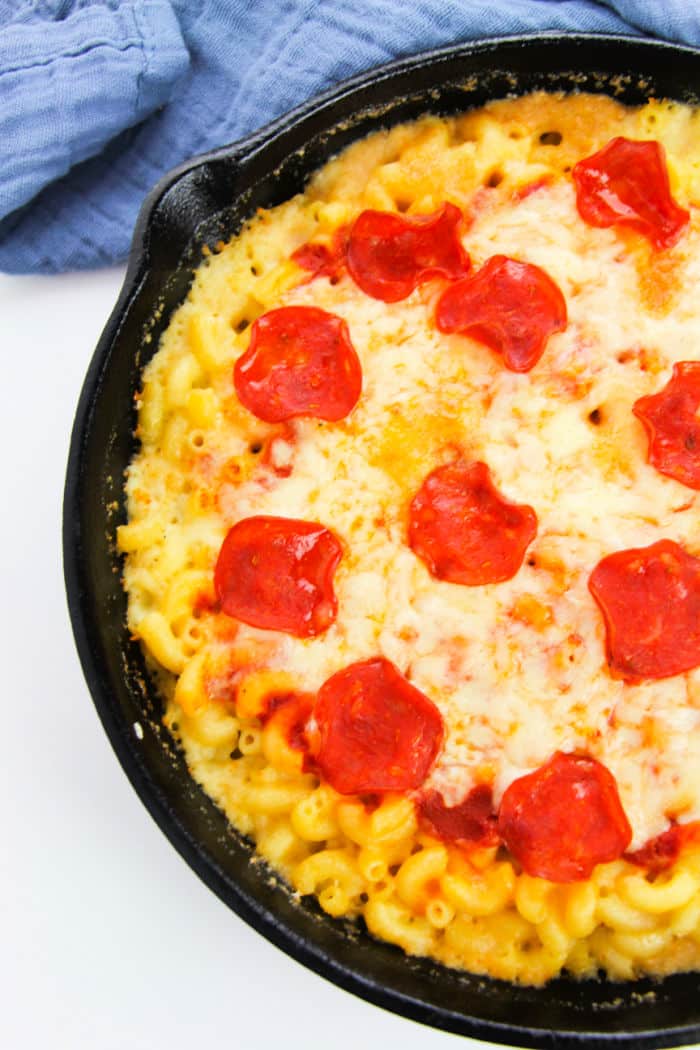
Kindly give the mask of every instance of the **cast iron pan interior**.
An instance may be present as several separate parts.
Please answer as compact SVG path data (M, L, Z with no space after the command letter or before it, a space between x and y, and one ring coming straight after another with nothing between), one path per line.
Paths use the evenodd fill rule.
M381 1006L430 1025L516 1046L560 1047L617 1045L640 1048L690 1044L700 1039L700 1009L697 974L628 984L558 980L543 989L520 988L451 971L427 961L407 959L399 949L373 941L360 930L327 919L313 903L297 903L251 856L250 844L231 831L222 815L189 778L183 761L159 725L160 702L145 673L139 648L128 640L114 529L125 518L122 494L123 472L133 452L134 395L142 367L154 350L171 314L185 295L203 246L233 235L257 206L277 205L302 189L310 173L349 142L377 128L432 112L447 114L482 104L490 99L537 89L604 91L632 104L652 95L696 102L700 91L700 51L624 38L546 36L483 42L417 56L353 79L243 141L187 163L163 179L148 199L139 218L124 288L94 355L79 402L68 463L64 510L64 561L70 613L84 672L102 722L124 769L152 816L192 868L233 910L282 949L323 976Z

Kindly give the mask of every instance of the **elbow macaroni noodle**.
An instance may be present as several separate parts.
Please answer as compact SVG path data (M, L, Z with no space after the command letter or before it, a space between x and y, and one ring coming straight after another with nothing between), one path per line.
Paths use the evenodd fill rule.
M371 935L455 967L516 982L541 984L561 972L622 979L700 967L700 850L688 848L669 869L653 876L624 859L599 865L587 881L559 884L525 874L502 847L465 852L420 830L411 797L389 793L374 801L341 795L304 768L281 712L261 721L265 697L277 692L313 692L337 667L382 651L440 706L449 734L432 783L454 802L479 772L493 775L498 791L560 747L590 746L615 772L638 846L668 826L666 812L700 817L695 671L671 681L626 688L605 678L600 629L592 613L584 618L580 564L591 564L595 544L633 545L671 526L680 540L698 526L694 494L648 468L640 425L624 407L658 385L672 363L665 346L700 328L680 285L700 277L700 232L693 222L689 237L695 255L654 259L635 242L621 261L614 231L586 229L576 216L567 172L616 134L658 138L666 147L674 193L685 205L700 202L700 161L694 109L658 101L634 111L600 96L538 96L497 103L449 120L432 116L374 134L326 164L302 195L270 211L261 210L230 243L207 255L142 379L137 433L141 446L127 475L129 522L117 530L129 600L129 628L164 674L165 723L183 747L191 773L298 895L314 895L328 916L362 917ZM571 305L570 333L553 338L546 367L526 400L516 398L521 378L502 371L485 348L470 343L479 378L471 378L452 335L433 377L408 353L414 345L424 357L437 335L417 331L432 285L421 287L404 304L362 303L350 279L309 281L290 256L305 241L326 244L365 207L420 214L434 211L449 200L470 216L469 249L478 260L507 244L555 273ZM393 544L391 574L382 574L388 533L400 536L401 517L390 517L444 447L487 425L498 439L492 468L512 498L528 500L552 466L551 449L570 470L588 471L594 482L552 491L552 516L532 548L537 564L483 598L492 627L483 631L473 590L433 581L409 549ZM211 575L222 540L231 523L256 512L320 519L351 541L338 571L339 620L323 637L299 640L241 625L216 610ZM367 407L337 426L304 419L291 428L259 421L238 403L230 380L233 363L247 347L249 325L267 309L287 303L312 303L345 316L362 357ZM599 298L613 348L609 370L591 354ZM495 682L505 696L503 713L483 706ZM477 663L487 668L469 693L467 670ZM586 417L595 409L606 425L593 429ZM588 535L579 528L582 513L591 519ZM634 299L627 313L619 295ZM580 674L586 693L575 695Z

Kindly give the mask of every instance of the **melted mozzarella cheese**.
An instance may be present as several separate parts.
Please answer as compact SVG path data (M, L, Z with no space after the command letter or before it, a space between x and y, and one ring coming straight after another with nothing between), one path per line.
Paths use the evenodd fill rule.
M321 638L278 640L273 661L313 691L343 665L382 653L440 707L447 729L446 746L428 782L454 804L487 769L494 775L498 797L513 779L543 764L555 750L584 749L612 770L634 831L633 848L667 827L669 812L700 819L700 712L688 705L686 676L631 686L612 678L606 670L602 620L586 585L592 568L607 553L669 537L698 553L696 495L646 465L642 425L630 414L633 400L662 386L673 361L688 357L688 346L700 345L700 306L689 279L672 320L645 315L639 301L637 263L613 231L590 229L576 217L572 188L563 183L535 193L517 206L494 207L476 220L464 240L476 264L498 252L542 265L565 292L571 317L566 331L551 338L543 359L529 374L511 374L491 351L463 336L444 336L435 329L420 292L395 305L367 298L347 277L336 286L322 278L288 293L284 302L320 306L345 318L363 367L363 397L350 418L334 428L307 421L296 423L292 474L262 490L255 479L238 487L230 521L254 513L316 519L337 532L348 549L335 578L340 611L336 623ZM473 588L436 580L406 544L406 508L425 475L456 450L488 463L498 487L509 499L535 507L539 531L531 549L536 562L505 583ZM617 360L624 350L652 345L664 362L655 375ZM519 620L513 611L525 593L551 612L542 630ZM569 373L586 377L583 396L568 386ZM684 251L700 256L699 234L694 230ZM587 418L596 407L603 417L597 426Z
M321 277L280 294L275 304L315 305L345 318L363 369L363 395L348 419L333 425L298 419L273 445L272 466L221 483L224 466L244 453L255 424L228 425L231 360L245 348L245 340L222 332L225 365L213 382L222 410L207 438L207 455L187 467L195 490L217 481L216 500L205 508L184 502L175 514L186 544L200 543L211 566L228 527L247 515L266 514L320 521L340 536L346 552L335 576L338 619L324 635L305 640L240 625L236 642L244 647L265 640L268 666L289 672L305 691L316 691L330 675L352 662L382 654L438 705L446 726L445 746L428 780L453 805L479 780L494 779L496 802L511 781L545 763L555 750L582 749L605 763L616 779L637 847L668 826L669 816L700 820L700 671L634 686L612 678L606 668L603 619L588 590L588 577L600 558L618 549L645 546L665 536L700 555L697 494L648 466L643 428L630 410L635 400L664 386L675 361L697 358L700 345L700 232L696 221L673 252L672 311L651 296L644 275L654 261L642 245L612 229L592 229L578 218L571 181L556 178L520 201L497 191L476 211L463 239L476 267L498 252L544 267L566 297L570 321L565 331L552 336L540 361L527 375L506 371L498 355L468 337L438 333L432 319L436 288L428 285L393 305L368 298L345 276L336 283ZM539 530L520 572L504 583L471 588L435 579L407 545L407 506L429 471L457 456L485 461L505 498L535 508ZM144 456L130 469L129 492L135 506L139 488L155 488ZM224 255L210 262L206 297L218 279L224 296L233 286ZM204 278L183 310L204 309ZM135 630L145 609L134 585L131 615ZM178 353L174 335L165 337L165 352Z

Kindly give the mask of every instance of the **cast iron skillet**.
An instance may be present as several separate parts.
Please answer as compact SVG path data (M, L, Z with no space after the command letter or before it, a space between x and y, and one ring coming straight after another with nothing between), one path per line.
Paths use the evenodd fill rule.
M251 844L230 830L223 816L187 775L184 761L159 723L160 701L146 675L140 651L128 637L114 536L116 525L125 520L122 474L134 451L134 395L142 367L154 351L171 314L185 295L203 246L231 236L256 207L276 205L301 190L311 172L348 143L377 128L416 117L427 111L449 114L501 97L542 88L604 92L634 104L652 95L696 102L700 93L700 51L625 37L548 36L489 41L446 49L403 60L348 81L241 142L192 160L165 177L148 198L138 220L125 284L93 357L78 405L68 463L64 508L64 559L69 608L80 658L97 709L120 763L152 816L192 868L234 911L283 950L324 977L378 1005L435 1027L516 1046L549 1047L666 1047L700 1040L700 1000L697 974L629 984L556 980L543 989L521 988L452 971L428 961L407 959L399 949L374 941L359 929L330 920L312 903L297 903L252 860Z

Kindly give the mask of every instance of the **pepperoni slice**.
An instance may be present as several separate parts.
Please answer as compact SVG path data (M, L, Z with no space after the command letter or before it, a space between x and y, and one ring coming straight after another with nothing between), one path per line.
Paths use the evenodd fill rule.
M366 210L359 215L351 228L347 248L347 264L351 277L365 294L389 303L404 299L420 284L433 277L440 276L452 279L463 276L470 269L470 260L460 241L458 228L462 220L462 213L454 204L446 203L434 214L408 217L388 212Z
M309 273L308 281L316 277L326 276L331 277L336 275L337 260L329 247L320 243L306 243L296 250L291 257L296 264Z
M317 763L324 776L334 789L343 794L412 790L422 785L436 757L443 739L443 722L438 708L405 678L392 663L380 657L353 664L335 674L323 684L318 694L315 715L318 731Z
M537 530L537 516L531 506L512 503L501 496L492 483L488 467L482 462L467 463L460 461L437 468L430 473L409 506L409 545L436 578L470 586L501 582L512 578L520 568L527 547L534 538Z
M546 272L537 266L501 255L495 255L488 260L477 273L453 284L445 290L438 301L435 316L437 326L441 332L465 334L502 355L505 366L511 371L529 372L541 357L550 336L565 329L567 324L566 302L559 288Z
M617 136L598 152L576 164L572 173L575 186L578 211L584 221L595 227L627 226L644 235L657 250L671 247L678 239L689 221L689 212L678 205L671 196L667 167L662 146L657 141L636 141Z
M619 858L631 840L632 832L619 798L615 779L605 766L591 757L557 752L546 764L535 771L512 782L503 795L499 812L498 829L507 847L527 874L557 882L570 882L588 879L596 865Z
M685 846L692 843L700 844L700 822L695 821L685 824L674 824L665 832L653 838L637 851L625 854L625 859L655 874L666 869L675 863Z
M337 616L337 601L333 587L333 576L342 555L341 545L333 533L318 523L265 516L254 516L240 521L230 529L221 547L214 573L215 589L223 612L254 627L280 631L300 637L314 636L325 631Z
M689 554L674 541L663 539L645 548L625 550L613 553L600 561L590 576L589 588L600 608L605 622L607 658L611 674L631 682L669 677L700 666L700 559Z
M700 422L696 414L700 404L700 362L681 362L674 365L672 377L664 388L656 394L638 399L633 406L633 412L643 423L649 439L648 460L660 472L695 490L700 490Z
M240 401L257 417L268 422L282 422L300 416L308 416L329 421L338 421L348 415L359 399L362 385L362 373L360 363L351 341L346 323L340 317L315 307L291 306L270 310L252 324L249 347L234 366L234 385Z
M332 283L336 283L345 267L345 254L347 238L347 227L343 226L336 233L330 246L320 243L308 242L302 245L292 253L291 259L301 268L307 271L309 275L303 283L307 283L317 277L328 277Z
M497 845L500 840L491 786L487 784L479 784L472 789L461 803L452 807L447 807L441 794L437 791L429 791L418 801L418 815L421 824L427 832L444 841L453 842L470 847L484 847Z

